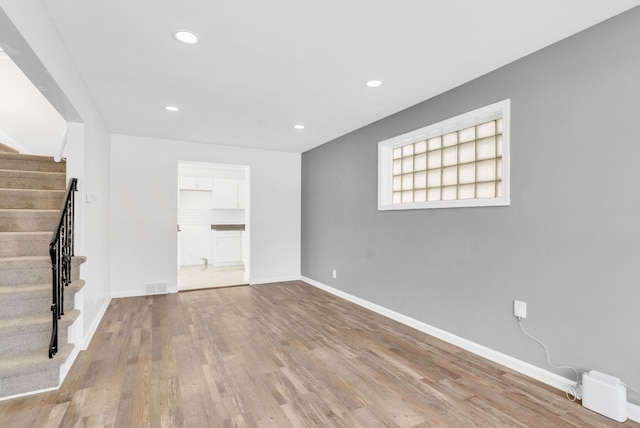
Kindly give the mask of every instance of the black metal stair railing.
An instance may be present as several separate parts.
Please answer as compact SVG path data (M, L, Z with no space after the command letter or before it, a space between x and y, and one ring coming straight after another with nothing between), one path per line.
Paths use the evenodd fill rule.
M52 315L52 331L49 349L49 358L52 358L58 352L58 321L64 313L64 287L68 286L71 281L71 260L74 255L74 195L77 188L77 178L71 178L68 185L65 198L61 208L57 226L52 236L49 247L49 252L52 264L52 303L51 307Z

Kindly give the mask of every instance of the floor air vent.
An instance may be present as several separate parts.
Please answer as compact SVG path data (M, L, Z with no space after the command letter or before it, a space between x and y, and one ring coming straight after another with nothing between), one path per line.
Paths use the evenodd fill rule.
M156 282L152 283L146 283L145 286L145 294L163 294L168 292L168 287L166 282Z

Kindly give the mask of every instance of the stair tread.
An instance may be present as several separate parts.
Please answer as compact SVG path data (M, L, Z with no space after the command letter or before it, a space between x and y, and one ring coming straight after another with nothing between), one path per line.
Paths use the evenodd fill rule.
M51 209L41 209L19 208L0 208L0 213L11 212L38 212L49 213L53 212L57 213L61 210Z
M20 175L22 174L47 177L45 176L57 176L66 175L66 172L48 171L43 171L23 170L19 170L0 168L0 175L7 173L7 174L12 175Z
M0 152L0 158L15 159L31 160L44 161L48 161L56 163L66 163L66 159L62 159L60 162L56 162L52 156L38 155L25 154L17 153L10 153Z
M18 154L19 152L18 150L1 142L0 143L0 152Z
M13 294L26 294L39 292L43 290L47 290L50 294L52 286L51 283L39 283L35 284L30 284L8 285L0 286L0 296L4 300L10 300ZM20 300L25 297L19 296Z
M34 293L46 293L47 297L51 295L52 285L51 283L37 283L34 284L4 285L0 287L0 299L4 301L11 300L24 300L28 299L23 295L35 295L35 299L41 297ZM67 289L75 290L77 291L85 285L85 281L81 278L70 283Z
M61 162L56 162L54 158L50 156L38 155L31 155L27 154L15 153L0 152L0 161L4 161L26 163L31 162L33 166L33 162L38 162L44 164L51 164L56 170L61 169L66 168L66 159L61 159ZM32 169L25 167L21 167L16 170L32 171ZM1 169L17 169L10 166L4 165ZM51 171L56 172L58 171Z
M63 196L66 192L66 189L26 189L4 188L0 188L0 191L5 192L12 192L21 193L34 192L63 194Z
M20 209L0 209L0 230L7 232L18 232L22 231L27 232L45 232L52 233L57 224L59 215L59 210Z
M38 331L46 330L51 331L52 317L50 309L49 309L38 315L24 316L5 319L0 319L0 337L7 336L19 333L21 334ZM80 313L80 311L76 309L67 311L58 321L60 327L65 328L72 324L78 317Z
M0 270L9 269L7 270L17 269L32 268L36 268L51 267L51 260L49 256L12 256L10 257L0 257Z
M65 190L67 185L66 180L66 172L24 170L16 169L4 169L0 164L0 188L7 189L14 189Z
M14 236L33 236L50 235L54 232L52 231L17 231L19 232L11 231L7 231L5 232L0 232L0 235L9 236L7 237Z
M71 344L65 344L60 346L57 354L52 359L48 358L47 349L38 351L19 353L4 356L0 361L0 378L6 378L32 372L37 372L46 370L50 370L59 366L64 363L75 346Z
M0 261L18 261L26 259L31 260L36 260L34 261L42 260L47 259L45 260L50 260L48 256L16 256L14 257L0 257ZM86 257L85 256L81 256L75 255L77 256L71 256L75 259L81 261L86 261Z
M56 162L53 157L34 155L29 155L10 153L4 153L0 152L0 168L4 170L31 171L64 172L66 171L66 161Z
M0 257L0 287L10 287L36 283L49 282L52 277L52 268L50 256L43 256L4 257ZM75 256L71 258L71 280L75 280L79 279L80 269L81 265L86 262L86 257L82 256Z
M47 256L14 256L10 257L0 257L0 263L4 263L3 262L7 263L25 261L23 262L30 261L36 261L49 260L51 259Z

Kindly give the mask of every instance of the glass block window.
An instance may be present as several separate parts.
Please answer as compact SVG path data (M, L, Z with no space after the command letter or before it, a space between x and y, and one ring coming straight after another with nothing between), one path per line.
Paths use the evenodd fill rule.
M447 207L501 205L509 205L508 180L508 122L509 99L406 134L379 143L379 209L443 208Z
M503 118L482 123L465 129L437 136L421 141L394 148L393 153L393 193L392 202L396 204L401 203L480 198L494 198L502 195L502 148Z

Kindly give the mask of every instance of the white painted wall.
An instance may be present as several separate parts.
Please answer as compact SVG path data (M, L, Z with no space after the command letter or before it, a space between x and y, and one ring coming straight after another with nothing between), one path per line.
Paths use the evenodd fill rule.
M178 169L178 175L188 177L220 178L244 180L245 178L245 169L238 165L223 165L198 162L181 162Z
M54 156L63 136L66 126L66 122L55 109L5 53L0 50L0 104L0 142L13 147L25 154L32 154Z
M176 244L177 206L177 174L179 161L194 161L246 165L250 167L250 216L251 238L250 251L252 284L284 280L298 279L300 275L301 154L257 150L114 134L111 141L111 276L113 297L144 295L144 283L167 282L169 291L177 291L177 248Z

